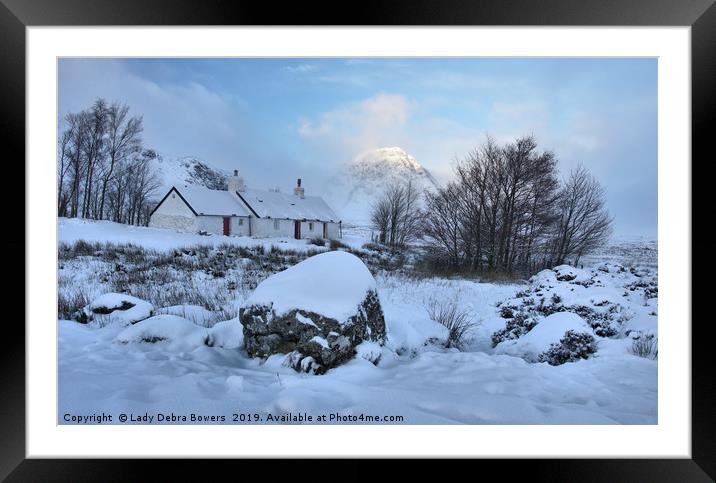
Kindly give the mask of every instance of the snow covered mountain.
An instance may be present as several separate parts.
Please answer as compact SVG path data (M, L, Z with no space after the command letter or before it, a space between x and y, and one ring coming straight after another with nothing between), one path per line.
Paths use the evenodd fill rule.
M152 167L159 177L162 184L160 191L162 195L170 188L175 185L180 186L186 184L192 184L206 187L212 189L226 189L226 184L229 173L213 167L206 163L194 157L189 156L177 158L166 158L161 155L157 155L152 160Z
M412 156L399 147L384 147L372 151L361 153L344 166L327 193L329 203L344 221L357 224L369 224L371 206L385 191L390 186L397 183L405 183L410 180L419 192L438 189L440 185L430 172L426 169Z

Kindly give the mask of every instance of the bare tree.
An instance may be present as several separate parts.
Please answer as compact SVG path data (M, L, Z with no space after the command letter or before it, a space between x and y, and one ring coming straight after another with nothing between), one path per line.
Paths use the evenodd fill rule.
M107 188L118 164L122 162L129 156L141 150L141 133L143 129L141 117L127 118L129 106L113 102L107 112L107 120L106 124L107 136L106 145L107 149L108 167L102 179L101 197L98 218L103 219Z
M68 130L64 130L58 141L58 182L57 186L58 194L58 199L57 203L58 209L58 216L65 216L67 207L67 198L64 191L65 179L69 166L70 142L72 133Z
M79 216L79 205L81 186L81 182L85 165L83 156L84 148L86 141L86 124L84 121L84 115L81 111L80 113L69 113L66 117L69 144L68 148L70 184L70 209L69 216L74 217Z
M448 257L450 266L464 270L526 273L556 260L562 263L567 256L580 257L604 241L609 234L611 222L604 206L603 195L597 182L584 170L574 174L561 187L557 177L557 159L551 151L538 151L536 140L531 136L521 137L512 142L500 145L489 135L483 144L455 164L456 181L436 194L426 195L425 224L425 236L429 247L436 255Z
M582 165L571 172L560 191L558 201L558 218L553 245L553 264L558 265L564 263L568 257L574 256L576 265L581 256L606 242L612 230L612 221L605 207L604 190L597 180Z
M378 232L378 241L381 243L386 243L386 236L389 230L390 220L390 208L389 203L385 196L374 202L371 211L371 220L372 228Z
M86 218L92 217L93 187L94 176L98 168L104 157L105 138L107 115L107 105L105 99L99 98L95 102L90 110L83 112L83 122L86 126L86 130L87 138L84 144L84 155L86 162L82 211L82 217Z
M149 223L150 202L156 194L156 192L161 185L161 181L152 169L149 157L142 156L135 159L133 167L133 178L132 189L129 195L131 201L130 218L129 222L133 224L138 224L145 225Z
M425 197L425 213L423 223L425 238L433 243L433 247L437 249L438 254L446 257L450 267L454 269L460 267L463 253L462 235L463 231L463 213L457 201L459 196L459 188L457 184L452 183L434 193L426 192Z
M383 195L374 204L371 211L372 228L378 232L380 242L390 246L401 247L416 239L419 234L420 222L420 195L411 180L404 184L395 184L388 187Z
M395 233L395 246L403 246L417 239L420 234L420 229L421 211L419 206L420 200L420 195L413 182L410 178L407 183L402 187L402 195L401 199L402 203L395 217L392 221L396 226Z
M66 115L62 133L58 135L58 215L99 219L107 218L119 222L144 224L148 223L149 207L160 182L152 171L151 160L157 156L151 149L143 151L141 135L142 129L142 117L128 117L129 107L115 101L110 105L100 97L89 109Z

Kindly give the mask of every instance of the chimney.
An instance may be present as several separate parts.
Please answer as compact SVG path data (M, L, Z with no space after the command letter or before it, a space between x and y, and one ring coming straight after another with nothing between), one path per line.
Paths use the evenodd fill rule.
M245 186L243 178L239 174L238 170L234 169L233 176L228 177L227 182L227 188L229 192L234 192L238 191L240 192L245 190Z
M294 189L294 194L300 198L304 198L304 188L301 187L301 178L297 178L297 185Z

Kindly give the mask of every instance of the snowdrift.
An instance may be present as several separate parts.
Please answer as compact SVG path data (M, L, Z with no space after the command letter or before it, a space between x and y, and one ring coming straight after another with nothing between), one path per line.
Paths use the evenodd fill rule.
M505 323L504 327L492 334L492 341L495 353L515 355L534 363L552 344L558 343L568 330L578 334L588 334L595 338L597 347L601 345L599 341L610 339L638 338L640 334L657 335L657 306L658 286L656 274L648 269L627 268L621 265L609 263L588 269L580 269L565 265L541 271L530 278L528 288L519 292L516 296L499 304L498 310ZM623 352L629 351L629 344L621 344Z
M163 343L175 349L180 348L191 348L206 344L208 340L208 333L206 329L202 328L187 320L174 315L163 314L152 317L125 329L116 336L115 341L122 344L135 343Z

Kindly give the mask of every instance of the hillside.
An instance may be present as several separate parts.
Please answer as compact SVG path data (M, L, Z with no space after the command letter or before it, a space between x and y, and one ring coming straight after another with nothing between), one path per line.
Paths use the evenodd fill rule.
M175 185L193 184L203 186L212 189L226 189L226 180L229 174L222 170L216 168L192 156L188 156L176 158L169 158L158 154L152 161L152 167L161 180L162 186L159 191L163 194L167 190Z

